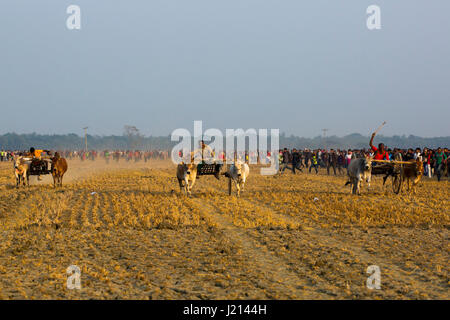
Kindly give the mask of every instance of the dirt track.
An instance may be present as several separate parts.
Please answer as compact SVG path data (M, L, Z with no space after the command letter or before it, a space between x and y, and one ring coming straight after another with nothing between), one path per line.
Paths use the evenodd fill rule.
M423 181L415 197L404 193L398 196L383 188L377 178L373 189L359 197L350 195L344 186L345 178L303 173L295 176L288 172L278 177L262 177L253 167L243 197L227 196L225 179L218 181L212 177L200 177L190 199L180 194L174 176L174 167L164 162L111 164L71 161L64 188L57 190L50 187L50 177L19 191L14 188L9 164L0 164L0 299L35 298L87 299L91 298L184 299L343 299L449 299L449 182ZM66 285L66 269L70 264L81 267L82 290L67 290ZM381 270L381 290L366 289L366 270L369 265L378 265Z

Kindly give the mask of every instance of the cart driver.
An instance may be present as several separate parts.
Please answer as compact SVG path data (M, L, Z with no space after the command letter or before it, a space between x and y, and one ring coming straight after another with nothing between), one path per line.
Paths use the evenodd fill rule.
M385 146L383 143L379 143L378 147L377 149L374 145L373 147L373 141L376 134L377 133L373 133L370 140L369 145L373 151L374 153L374 159L377 160L389 160L389 155L385 148Z
M37 150L33 147L31 147L29 151L30 156L39 159L41 159L42 153L48 153L46 154L50 155L50 151L48 150Z
M220 170L222 166L222 164L216 164L215 158L215 154L213 150L209 145L205 144L204 140L201 140L200 144L201 148L197 149L193 152L191 153L191 157L194 157L195 160L201 157L201 161L202 162L197 165L197 178L199 178L199 174L198 174L201 170L202 167L206 164L215 164L215 171L214 175L219 181L220 177Z
M37 150L33 147L31 147L29 151L29 155L33 158L32 163L34 165L41 166L45 166L47 169L47 162L44 160L42 160L42 155L43 153L47 153L47 155L51 155L50 151L48 150ZM39 174L37 180L41 181L42 179Z
M371 148L374 153L373 159L376 160L390 160L389 155L384 144L380 142L377 149L374 145L373 147L373 141L376 134L377 133L373 132L369 144ZM386 163L382 163L372 162L372 174L380 173L383 172L383 169L390 165ZM388 179L389 174L386 174L383 178L383 186L386 181L387 177Z

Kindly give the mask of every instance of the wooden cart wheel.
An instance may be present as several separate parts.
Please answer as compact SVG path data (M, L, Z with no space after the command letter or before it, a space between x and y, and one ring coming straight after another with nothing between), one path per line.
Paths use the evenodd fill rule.
M393 191L396 195L400 193L402 184L404 171L403 168L403 164L396 164L394 167L395 176L394 174L392 183L393 189ZM394 156L396 158L393 158L397 161L401 161L403 160L401 155L402 154L398 153Z
M395 174L393 177L392 183L393 191L396 195L397 194L400 192L402 183L402 178L400 174Z

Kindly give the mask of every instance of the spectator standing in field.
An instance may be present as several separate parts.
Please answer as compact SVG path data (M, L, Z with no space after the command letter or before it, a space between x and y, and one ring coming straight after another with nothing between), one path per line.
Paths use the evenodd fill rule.
M446 159L444 165L445 169L446 177L449 177L450 173L449 171L450 167L450 162L449 158L450 152L447 148L444 149L444 153L446 157Z
M294 148L292 151L292 156L291 154L292 160L292 166L293 174L295 174L295 171L296 169L302 172L302 169L300 168L299 167L301 163L300 156L299 152Z
M431 178L431 167L430 165L431 161L430 156L431 158L431 154L427 148L424 148L423 152L422 159L424 166L424 175L430 178Z
M440 181L443 167L444 164L447 159L447 158L441 147L439 147L434 155L435 173L437 177L437 180Z
M352 152L350 149L347 152L346 156L345 154L345 163L344 161L345 167L347 170L348 172L348 167L351 161L352 157Z
M406 153L404 157L403 158L404 162L405 161L413 160L414 158L414 153L413 149L409 148Z
M317 155L319 166L323 168L326 168L328 159L328 155L326 150L323 150L319 149Z
M305 153L304 151L300 152L299 150L300 156L300 168L302 168L303 170L304 167L307 168L305 165Z
M335 176L336 174L336 169L338 161L338 157L334 149L331 149L329 155L328 153L327 170L327 174L330 175L330 167L333 168L334 174Z
M387 151L388 156L389 160L393 160L393 154L392 149L388 148Z
M105 150L104 153L105 160L107 164L109 164L110 154L108 150Z
M434 176L435 174L435 156L436 150L432 150L434 149L430 150L430 160L431 172L431 176Z
M279 169L279 174L281 174L282 167L283 163L283 150L280 149L278 153Z
M345 162L345 157L344 152L343 152L339 150L338 161L337 163L339 174L342 174L343 168L344 166L345 168L345 165L344 160Z
M311 159L311 164L309 168L309 173L311 173L311 169L314 167L317 175L318 173L318 158L317 153L313 153Z
M285 172L284 171L287 167L288 169L288 165L290 161L291 156L289 150L288 152L287 148L284 148L282 152L282 167L281 172Z
M319 165L324 168L326 168L328 167L328 163L329 155L327 151L325 150L321 151L319 152L321 152L319 158Z
M299 149L298 151L297 149L298 157L299 157L298 160L297 169L300 171L302 171L302 169L304 166L304 153Z
M1 161L8 161L9 159L8 155L10 154L5 150L2 150L0 154L1 154Z
M304 160L305 168L309 168L308 167L311 157L311 153L309 149L306 149L305 152L305 158Z
M422 160L421 150L420 148L416 148L414 154L414 160L418 160L416 159Z

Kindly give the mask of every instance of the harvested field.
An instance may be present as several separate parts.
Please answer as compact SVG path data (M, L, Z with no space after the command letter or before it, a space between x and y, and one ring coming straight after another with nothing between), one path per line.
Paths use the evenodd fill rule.
M181 195L175 177L175 167L169 162L114 163L69 161L69 170L60 189L53 189L48 176L40 183L32 179L31 187L15 189L11 163L0 163L0 298L5 299L415 299L450 299L449 230L450 223L449 180L438 182L426 179L419 184L416 195L393 194L390 187L383 189L381 177L375 177L370 192L364 187L361 196L351 195L344 176L327 176L323 169L317 174L285 172L282 176L261 176L253 166L242 197L228 196L225 176L219 182L213 176L203 176L197 181L191 198ZM366 268L371 265L379 265L381 272L381 290L368 290ZM81 270L81 290L68 290L66 268L76 264Z

